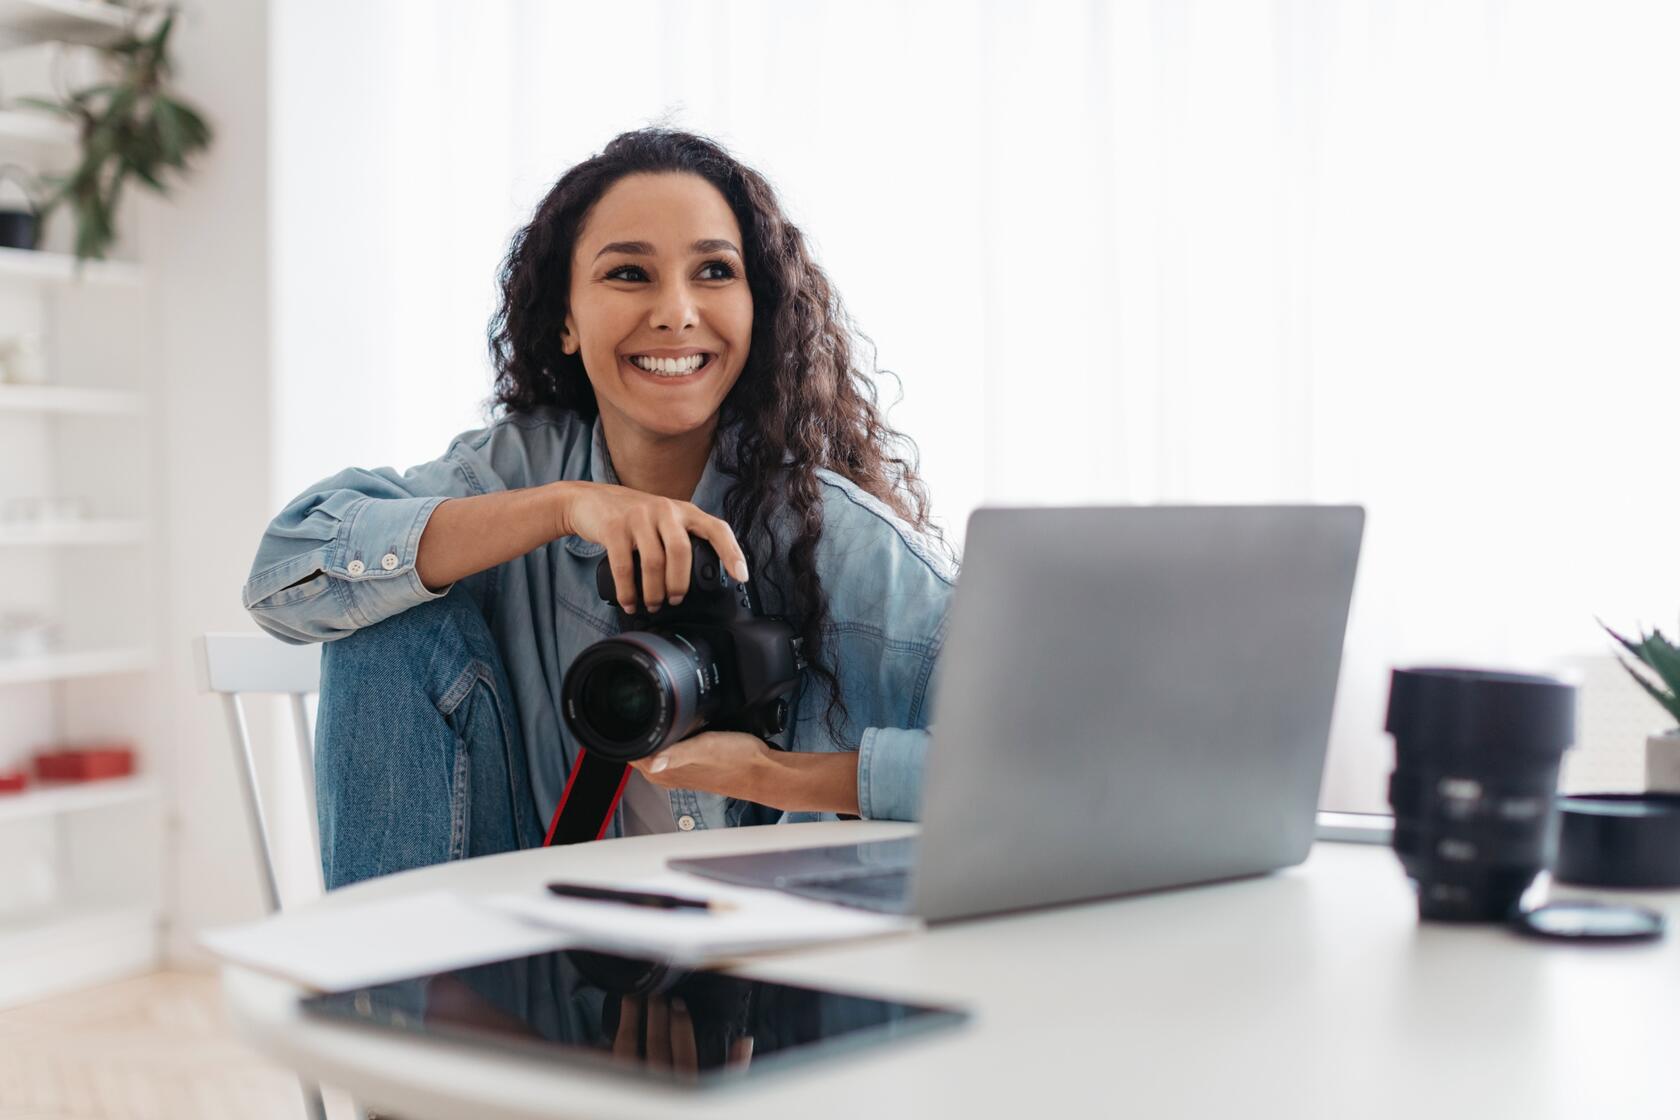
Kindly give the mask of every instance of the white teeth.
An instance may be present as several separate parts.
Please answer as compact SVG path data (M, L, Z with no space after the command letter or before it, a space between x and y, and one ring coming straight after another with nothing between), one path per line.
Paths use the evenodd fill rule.
M628 360L645 371L664 376L681 376L692 372L700 367L706 360L706 356L702 354L679 359L654 358L641 356L632 356Z

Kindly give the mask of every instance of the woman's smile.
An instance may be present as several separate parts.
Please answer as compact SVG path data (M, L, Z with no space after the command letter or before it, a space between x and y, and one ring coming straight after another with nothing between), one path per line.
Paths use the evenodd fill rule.
M681 357L666 357L640 354L621 357L620 363L633 379L671 387L693 384L705 379L716 365L716 354L709 351L692 351Z

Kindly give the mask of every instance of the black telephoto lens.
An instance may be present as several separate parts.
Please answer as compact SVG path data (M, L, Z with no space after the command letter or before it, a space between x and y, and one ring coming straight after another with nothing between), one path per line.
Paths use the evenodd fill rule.
M1385 728L1396 740L1396 765L1389 782L1389 801L1395 814L1394 849L1417 891L1420 919L1456 921L1499 921L1507 917L1537 875L1556 856L1559 822L1555 798L1563 753L1575 740L1575 689L1551 677L1476 669L1426 668L1394 669Z
M568 669L561 691L566 722L587 749L611 760L630 761L646 757L702 728L716 714L718 668L705 640L676 632L637 631L605 639L587 648Z

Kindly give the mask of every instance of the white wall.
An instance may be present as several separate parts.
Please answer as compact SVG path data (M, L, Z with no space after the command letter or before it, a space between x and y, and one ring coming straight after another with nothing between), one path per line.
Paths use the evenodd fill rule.
M219 0L188 7L174 32L179 92L202 109L217 134L211 150L171 200L146 202L139 251L155 278L153 322L161 388L157 427L161 490L163 606L158 622L168 739L172 744L174 821L169 952L178 958L198 958L193 933L203 927L259 914L260 894L239 797L226 726L214 699L196 692L191 640L203 631L252 629L238 595L269 511L271 428L270 279L268 184L268 5L265 0Z
M1661 0L1274 4L1224 0L1102 0L1054 4L879 0L791 5L742 0L635 0L617 4L293 2L276 11L276 96L279 352L276 500L347 464L407 466L439 455L451 434L476 424L489 380L482 339L498 255L552 180L620 131L662 119L712 135L770 178L907 399L893 419L920 441L937 511L955 531L977 503L1359 501L1370 511L1332 736L1327 807L1381 809L1393 745L1381 728L1391 666L1444 660L1543 669L1555 658L1606 654L1594 612L1621 626L1670 620L1679 600L1669 573L1680 527L1665 516L1667 439L1680 395L1669 309L1680 296L1680 157L1658 141L1680 88L1670 54L1680 18Z

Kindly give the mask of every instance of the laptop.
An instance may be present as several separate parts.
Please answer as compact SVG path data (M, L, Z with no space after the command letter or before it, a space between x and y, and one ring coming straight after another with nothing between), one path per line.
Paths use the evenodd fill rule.
M936 676L919 837L732 856L670 859L667 866L701 876L934 922L1257 875L1301 863L1312 846L1331 715L1364 520L1361 506L1156 506L979 509L969 517L965 555Z

